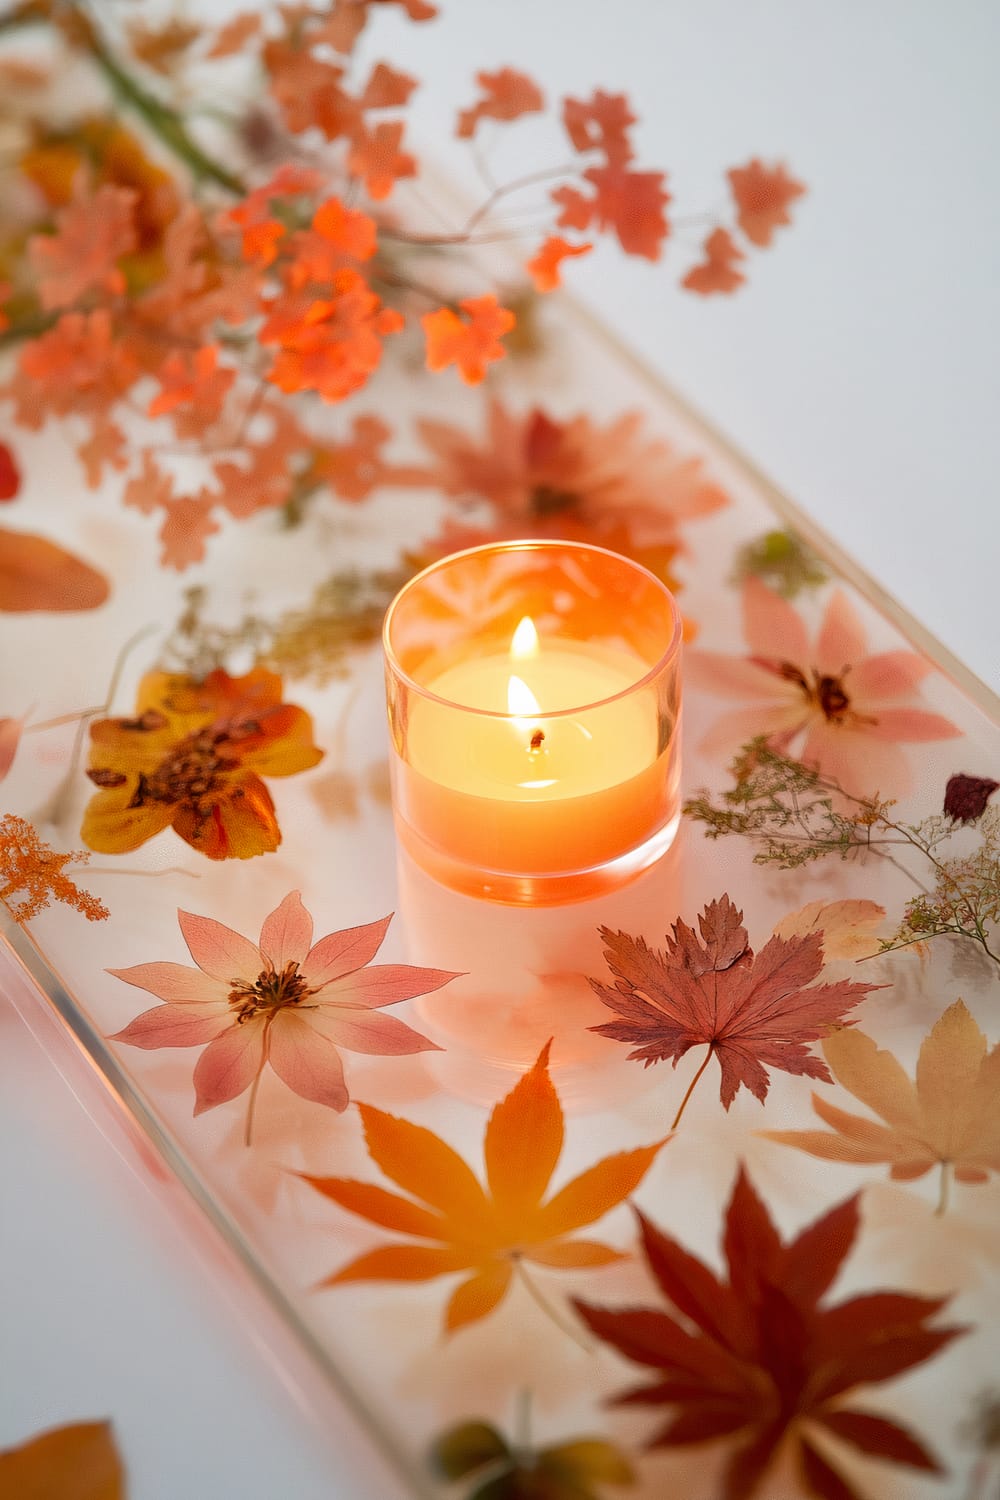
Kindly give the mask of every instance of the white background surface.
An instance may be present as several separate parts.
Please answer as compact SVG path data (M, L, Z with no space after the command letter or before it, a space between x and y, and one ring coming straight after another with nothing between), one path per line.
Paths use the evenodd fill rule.
M448 129L455 105L470 102L472 70L508 62L528 69L553 92L626 88L642 117L640 166L669 167L678 214L713 206L723 196L722 170L756 155L783 158L811 187L776 249L753 257L751 285L735 298L706 302L674 290L681 259L672 246L665 269L625 260L609 246L571 271L571 284L974 670L1000 689L994 577L1000 545L996 352L1000 344L1000 294L995 269L1000 214L994 69L1000 50L1000 6L988 0L843 0L836 6L788 0L448 0L440 22L416 28L380 21L376 51L425 79L416 112L425 136ZM324 1432L308 1422L216 1292L180 1230L114 1156L15 1016L0 1009L0 1447L50 1422L113 1415L132 1472L131 1500L394 1500L391 1481L333 1421ZM559 145L527 128L502 141L494 166L504 177L548 163Z

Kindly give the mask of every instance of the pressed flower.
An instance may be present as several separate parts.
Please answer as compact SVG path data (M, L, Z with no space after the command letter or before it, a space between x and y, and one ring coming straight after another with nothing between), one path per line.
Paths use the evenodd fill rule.
M723 715L700 743L705 753L727 753L758 736L765 736L774 749L821 771L850 796L895 796L907 790L912 777L902 744L947 739L962 734L956 724L914 702L920 682L932 670L929 661L906 649L870 654L863 625L843 590L833 592L815 640L810 640L804 621L792 606L758 580L749 579L743 590L744 634L750 651L743 658L707 651L690 651L685 663L689 681L719 695L753 700L752 705Z
M97 720L91 727L90 778L100 789L83 816L82 837L90 848L109 854L131 851L168 826L209 859L244 858L276 849L282 839L272 800L261 776L288 776L316 765L323 753L314 745L312 719L302 708L282 702L282 678L260 667L236 679L219 669L202 680L156 671L141 680L134 717Z
M245 1142L250 1144L257 1087L267 1065L300 1097L343 1111L350 1102L339 1049L377 1055L404 1055L437 1049L437 1045L399 1020L381 1013L383 1008L440 988L458 975L448 971L401 965L370 965L385 936L391 918L329 934L313 944L313 920L295 890L265 920L256 943L212 919L180 911L178 921L196 968L160 961L109 972L116 977L157 996L163 1002L140 1015L111 1039L148 1050L209 1044L195 1067L196 1115L250 1091Z

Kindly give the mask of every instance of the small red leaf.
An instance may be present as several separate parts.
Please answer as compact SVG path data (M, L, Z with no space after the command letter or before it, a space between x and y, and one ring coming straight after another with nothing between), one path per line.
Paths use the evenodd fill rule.
M20 489L21 481L21 476L12 452L7 444L0 442L0 502L10 501L16 497Z

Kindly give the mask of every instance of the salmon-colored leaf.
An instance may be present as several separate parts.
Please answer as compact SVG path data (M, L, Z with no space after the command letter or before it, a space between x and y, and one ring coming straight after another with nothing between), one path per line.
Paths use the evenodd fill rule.
M259 11L240 11L218 29L212 45L206 55L210 59L219 59L231 56L248 49L248 44L260 34L263 18Z
M531 1069L495 1108L486 1127L484 1146L487 1189L454 1148L428 1129L364 1104L358 1105L371 1158L389 1178L418 1202L408 1202L381 1188L340 1178L306 1178L315 1189L369 1222L440 1242L437 1247L390 1245L362 1256L323 1283L330 1286L347 1280L426 1279L462 1269L472 1273L454 1292L446 1308L445 1327L449 1331L484 1317L501 1302L515 1274L525 1275L524 1261L556 1269L597 1269L621 1258L621 1252L595 1241L565 1239L566 1234L603 1216L637 1187L663 1143L614 1156L586 1171L560 1193L544 1201L562 1150L564 1127L562 1110L548 1071L548 1045Z
M849 899L832 902L815 901L788 915L775 926L774 935L784 939L816 932L821 936L824 961L866 958L878 953L881 946L876 932L886 915L885 908L870 900Z
M746 281L746 277L738 268L738 263L745 260L745 255L725 228L717 228L707 236L704 246L705 259L689 271L680 284L684 287L701 295L726 294L733 292Z
M378 62L372 70L361 96L362 109L379 109L405 106L414 90L419 86L416 79L400 71L395 70L384 62Z
M42 1433L18 1447L0 1452L0 1494L12 1500L125 1500L125 1472L109 1422L89 1422L62 1426Z
M562 120L572 145L579 152L599 151L604 154L609 165L623 166L634 156L628 132L637 121L624 95L609 95L598 88L588 100L582 101L567 97L563 103Z
M538 292L545 293L554 290L562 284L561 275L561 263L565 258L579 256L587 253L593 248L591 243L572 244L560 236L550 236L543 244L535 256L526 263L526 269L531 277Z
M755 157L745 167L730 169L728 176L737 210L737 221L742 231L753 244L759 247L768 247L777 228L791 223L789 205L806 192L805 186L790 176L783 165L768 167Z
M369 196L378 201L387 198L398 180L417 175L417 161L413 155L400 149L404 128L403 122L382 122L372 128L365 128L356 133L348 159L348 169L355 176L363 179Z
M530 77L510 67L504 67L493 73L483 71L475 75L483 96L472 106L459 113L456 131L458 138L472 138L480 121L487 118L499 121L511 121L529 113L540 112L545 106L544 95Z
M81 180L73 201L56 216L56 234L32 238L29 250L43 308L50 310L71 306L86 293L93 291L114 295L124 293L126 282L117 262L136 247L134 213L138 194L128 189L105 184L91 194Z
M108 598L109 586L104 575L47 538L0 528L0 611L19 612L42 611L64 612L88 610L99 607Z
M507 352L499 340L515 326L515 315L500 305L496 296L489 294L482 297L462 300L460 307L467 317L466 322L449 308L442 308L423 316L421 321L426 337L426 363L429 370L437 372L455 363L466 383L476 384L484 380L488 364L504 357Z
M607 962L617 983L613 986L591 979L592 989L619 1019L590 1029L633 1046L629 1056L648 1065L669 1058L675 1065L693 1045L706 1044L721 1066L720 1099L727 1110L742 1085L763 1102L768 1090L768 1066L829 1081L828 1069L808 1048L877 985L846 981L814 985L824 966L819 933L785 939L773 936L755 956L739 911L726 894L710 903L700 916L698 934L679 918L668 937L664 954L649 948L644 940L601 928Z
M593 197L585 197L577 188L567 185L554 189L551 196L562 211L556 222L560 227L585 230L592 225L603 231L614 232L624 252L656 261L660 258L663 242L669 232L665 209L670 197L664 186L664 174L660 172L635 172L616 162L587 169L582 176L594 188Z

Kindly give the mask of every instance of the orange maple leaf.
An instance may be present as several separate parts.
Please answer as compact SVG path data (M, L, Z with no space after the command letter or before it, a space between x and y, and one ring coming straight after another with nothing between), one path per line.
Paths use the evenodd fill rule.
M507 352L499 340L515 326L515 314L500 305L495 295L489 294L481 297L461 300L459 306L469 319L464 322L451 308L441 308L422 317L421 322L426 338L426 367L433 372L440 371L455 363L466 383L477 384L485 378L487 365L504 357Z
M206 55L209 59L219 59L228 57L244 50L249 42L260 34L263 18L258 11L243 11L236 14L218 30L213 44Z
M281 110L286 127L296 135L312 128L319 129L328 141L354 135L361 123L360 104L343 88L344 68L314 55L308 48L283 37L267 42L263 50L263 62L270 76L271 92Z
M183 437L197 437L220 417L227 396L236 378L235 370L218 365L218 346L206 345L192 355L175 352L168 357L158 372L162 391L149 403L148 415L152 417L173 413L177 433Z
M787 206L806 192L805 186L788 175L783 165L768 168L755 157L746 167L731 169L727 172L738 211L737 221L742 231L752 243L760 247L769 247L774 232L778 227L792 223Z
M562 285L560 270L561 263L565 258L587 254L593 247L591 243L572 244L559 236L549 236L534 257L526 263L525 268L533 280L536 290L540 293L546 293Z
M258 334L260 343L280 346L266 378L287 393L313 388L328 401L339 401L362 386L381 361L382 337L403 327L403 318L396 310L384 308L358 271L345 267L334 276L331 298L283 297L271 304L270 315Z
M63 315L52 329L27 345L20 355L19 370L29 383L34 403L43 401L51 412L62 415L78 411L82 403L92 408L106 406L119 398L140 375L140 367L132 348L116 334L108 308L99 308L89 313L70 312ZM25 422L32 427L40 425L40 419Z
M361 94L361 105L363 109L379 109L405 106L413 92L419 86L417 80L411 76L392 68L384 62L378 62L374 67Z
M346 208L340 198L332 197L323 202L317 209L312 221L312 228L333 246L347 255L359 261L369 260L377 250L377 228L374 220L367 214Z
M120 472L128 466L127 444L125 435L119 426L102 413L95 417L90 436L78 446L77 453L83 465L88 486L93 489L100 485L106 467Z
M459 113L456 129L457 136L464 139L472 137L482 119L488 118L500 121L511 121L525 114L542 111L545 105L544 94L529 76L506 66L493 73L484 71L477 73L476 80L483 92L483 97L472 106Z
M707 238L704 245L705 259L689 271L680 284L686 288L702 295L732 292L747 280L745 275L736 268L738 262L743 261L746 257L727 230L721 227L714 230Z
M162 565L171 567L180 572L190 565L204 560L207 538L220 530L218 524L212 517L213 500L210 494L203 490L196 495L172 498L162 503L166 514L159 532L162 548L160 560Z
M130 478L124 489L123 503L147 515L153 514L156 509L167 506L174 493L173 478L159 467L151 449L143 451L141 471Z
M602 1242L567 1238L577 1229L595 1222L628 1197L639 1185L666 1140L602 1159L543 1202L563 1149L564 1115L548 1071L549 1043L532 1068L492 1111L484 1138L485 1187L458 1153L430 1130L359 1103L369 1154L389 1179L412 1195L407 1199L376 1185L344 1178L301 1175L316 1191L368 1221L429 1243L395 1243L366 1252L324 1280L323 1287L362 1281L424 1281L457 1272L472 1272L451 1295L444 1319L448 1332L487 1316L503 1299L516 1273L526 1280L525 1262L561 1269L595 1269L626 1257Z
M0 821L0 903L6 906L15 921L24 924L45 909L55 900L71 906L93 921L106 919L110 914L104 904L91 894L80 890L64 871L67 864L87 864L90 855L84 852L58 853L42 840L31 823L15 814L6 814Z
M414 156L399 149L404 129L403 122L383 122L372 128L363 128L356 133L348 161L348 169L351 174L364 179L366 190L372 199L381 200L389 196L398 179L416 175L418 165Z
M565 185L554 189L551 196L562 210L556 225L583 231L594 224L603 231L614 231L624 252L655 261L659 259L663 241L670 230L664 210L671 197L664 188L664 174L660 172L635 172L617 164L590 168L582 174L595 190L592 198L586 198L576 187Z
M43 308L51 310L70 306L91 290L121 296L127 284L117 262L136 248L134 212L138 194L128 189L105 185L90 193L79 177L73 201L56 216L56 234L33 237L29 243L29 253Z
M333 0L332 11L312 34L313 43L323 43L344 54L351 52L367 21L369 5L394 3L393 0ZM425 0L395 0L395 3L400 3L411 21L418 22L433 19L437 14L437 8Z
M563 100L563 123L572 144L577 151L582 152L597 150L603 152L609 165L623 166L634 156L628 133L631 126L637 122L624 95L608 95L598 88L587 102L568 97Z

